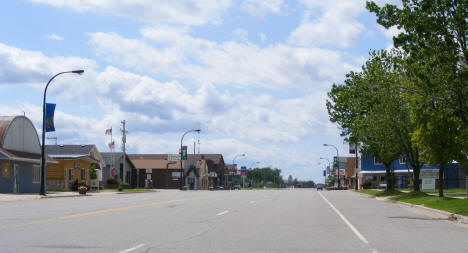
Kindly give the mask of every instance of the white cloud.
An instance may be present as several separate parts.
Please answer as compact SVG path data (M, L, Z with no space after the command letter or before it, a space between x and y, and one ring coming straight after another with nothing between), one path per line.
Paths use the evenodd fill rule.
M320 45L344 47L349 47L355 44L361 33L366 28L356 18L365 11L365 0L346 1L338 0L321 0L307 1L303 0L302 2L308 9L305 14L301 25L292 31L288 39L288 43L294 45L307 47Z
M353 68L352 64L347 64L340 52L314 47L293 47L281 44L273 45L263 48L247 41L241 42L229 41L222 43L217 43L202 39L191 37L186 30L172 30L165 27L161 29L146 28L141 31L143 36L157 43L157 46L152 46L142 40L125 38L115 33L92 33L90 41L96 48L96 53L112 63L139 70L144 70L156 74L164 74L170 77L186 79L196 83L203 84L208 83L239 86L243 87L252 86L271 88L289 88L309 86L317 82L325 80L335 80L342 77L349 69ZM174 36L172 44L164 35L167 31Z
M266 15L271 13L272 14L277 14L281 12L281 8L283 7L283 0L244 0L241 4L240 9L248 13L253 17L258 18L262 18Z
M234 30L233 33L234 38L240 41L241 42L248 42L248 32L246 30L238 28L239 29Z
M80 69L91 70L95 68L96 64L93 60L76 57L62 57L58 56L52 57L48 57L41 53L42 52L23 50L0 43L0 84L29 83L39 82L42 84L48 81L51 77L59 72Z
M139 20L143 22L158 24L164 23L194 25L202 25L208 23L220 24L221 20L220 14L227 10L231 5L231 0L199 0L195 1L187 0L141 0L137 1L119 0L30 0L28 1L49 5L60 8L68 8L80 12L93 12L130 18Z
M60 36L55 34L51 34L49 35L48 35L45 37L52 40L61 41L63 40L63 37Z

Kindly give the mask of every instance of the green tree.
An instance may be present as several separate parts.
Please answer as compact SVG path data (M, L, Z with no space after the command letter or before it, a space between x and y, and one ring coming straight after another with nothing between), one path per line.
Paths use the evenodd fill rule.
M439 196L443 197L443 173L445 165L455 159L460 160L466 160L468 148L468 107L467 103L468 91L468 68L467 31L468 1L450 0L402 0L402 8L388 4L382 7L369 0L366 5L367 9L376 14L378 23L387 28L395 26L403 31L394 38L394 46L403 50L409 56L404 60L407 80L403 89L417 95L409 99L411 106L411 116L417 127L412 139L421 151L422 159L432 165L439 165Z
M387 189L393 189L394 183L391 163L402 155L406 156L414 171L415 191L419 191L419 173L422 163L419 159L419 151L410 140L415 127L410 118L410 111L409 104L398 87L405 81L405 70L402 64L404 57L399 50L371 52L371 57L362 68L362 72L351 72L347 75L343 85L334 84L328 95L327 106L331 121L338 123L342 131L342 135L353 141L363 142L363 152L374 155L386 166Z

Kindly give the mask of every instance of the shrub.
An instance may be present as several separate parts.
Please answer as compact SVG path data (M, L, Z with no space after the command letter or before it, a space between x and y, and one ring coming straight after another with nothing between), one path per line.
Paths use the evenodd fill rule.
M370 189L372 185L372 183L370 182L364 182L362 186L363 186L363 189Z
M89 170L90 179L93 180L97 179L97 173L95 167L96 167L93 163L93 166L92 164Z
M78 189L79 184L77 178L71 185L71 190L73 191L77 191Z
M111 177L108 177L106 180L107 185L117 185L119 181L118 180Z

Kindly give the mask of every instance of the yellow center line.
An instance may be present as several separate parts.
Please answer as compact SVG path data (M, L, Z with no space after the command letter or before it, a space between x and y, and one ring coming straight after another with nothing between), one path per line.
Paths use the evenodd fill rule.
M165 201L161 201L142 204L125 206L121 207L106 209L99 210L87 212L70 215L38 220L24 223L12 224L8 225L0 226L0 230L5 230L11 228L15 228L38 224L46 223L56 221L76 218L101 214L133 209L146 207L157 206L167 204L180 202L192 200L197 200L213 198L221 195L220 193L215 195L208 195L196 197L179 199Z

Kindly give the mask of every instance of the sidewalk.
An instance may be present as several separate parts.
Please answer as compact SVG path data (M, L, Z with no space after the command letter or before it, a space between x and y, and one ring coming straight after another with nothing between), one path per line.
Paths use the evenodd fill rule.
M15 201L32 200L46 198L72 197L76 197L97 196L114 195L123 193L116 191L100 190L102 191L96 192L97 191L89 192L85 195L81 195L77 192L55 192L47 193L47 195L46 196L42 196L37 194L0 194L0 202L8 202Z

